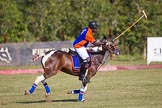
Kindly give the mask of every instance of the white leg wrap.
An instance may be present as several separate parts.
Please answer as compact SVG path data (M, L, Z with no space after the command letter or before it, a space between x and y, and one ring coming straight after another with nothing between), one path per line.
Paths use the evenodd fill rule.
M45 80L44 75L40 75L42 76L37 76L37 77L34 83L37 85L38 85L38 83L44 80Z
M87 90L88 83L86 86L85 85L84 87L82 83L80 90L82 92L86 92Z

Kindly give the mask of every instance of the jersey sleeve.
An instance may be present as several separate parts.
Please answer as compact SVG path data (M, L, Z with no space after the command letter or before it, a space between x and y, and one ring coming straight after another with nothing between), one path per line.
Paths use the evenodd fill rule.
M92 34L92 31L90 30L89 29L86 35L85 39L91 43L94 43L96 41Z

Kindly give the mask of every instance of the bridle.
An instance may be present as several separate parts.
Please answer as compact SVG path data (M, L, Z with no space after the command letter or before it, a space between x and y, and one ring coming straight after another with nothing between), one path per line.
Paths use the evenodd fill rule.
M98 55L100 53L101 55L101 52L104 56L105 57L101 60L103 61L96 60L98 61L93 60L92 59L91 64L96 65L98 65L98 67L96 71L97 72L101 67L102 66L105 64L108 59L108 57L112 54L113 54L114 51L112 51L116 49L115 48L112 44L112 43L108 41L106 42L105 43L105 44L100 46L97 46L99 50L99 47L103 48L101 49L103 50L96 51L96 56L98 52ZM93 49L93 47L90 48ZM95 47L96 47L96 46L95 45ZM96 62L97 62L97 63L96 64Z

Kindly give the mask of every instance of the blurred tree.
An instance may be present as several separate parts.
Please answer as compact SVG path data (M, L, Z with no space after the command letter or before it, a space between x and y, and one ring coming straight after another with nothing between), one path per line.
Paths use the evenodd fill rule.
M0 0L0 36L6 35L7 42L21 42L25 41L29 42L44 41L48 41L73 40L80 33L81 29L87 26L90 20L94 20L98 21L99 25L99 33L94 36L98 39L102 38L102 35L109 35L109 31L110 29L112 34L113 38L117 36L121 33L128 27L137 19L142 15L143 8L148 16L147 20L143 19L140 21L128 31L124 35L118 39L120 45L121 53L134 55L135 54L139 54L143 53L144 49L146 49L146 38L152 36L161 36L162 32L162 13L161 9L162 5L162 1L160 0L126 0L127 1L119 0L74 0ZM5 40L2 38L0 38L0 42L3 42Z
M22 16L18 9L17 10L17 5L15 1L7 0L1 0L0 3L0 11L1 9L0 14L0 34L2 37L3 35L7 37L5 37L7 42L21 42L23 38L22 36L18 37L24 29ZM3 42L3 38L2 39L1 37L0 42Z

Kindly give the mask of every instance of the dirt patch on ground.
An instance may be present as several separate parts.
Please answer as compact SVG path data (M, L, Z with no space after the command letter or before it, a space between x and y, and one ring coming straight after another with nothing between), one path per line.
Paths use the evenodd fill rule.
M106 71L119 70L132 70L145 69L160 69L161 68L162 70L162 64L154 64L150 65L143 65L129 66L102 66L100 69L100 71Z
M162 70L162 64L153 64L151 65L144 65L130 66L109 66L111 65L106 66L102 66L99 70L100 71L107 71L122 70L131 70L146 69L160 69L161 68ZM15 70L0 70L0 74L8 74L6 75L11 74L32 74L39 73L43 73L43 69L19 69Z

